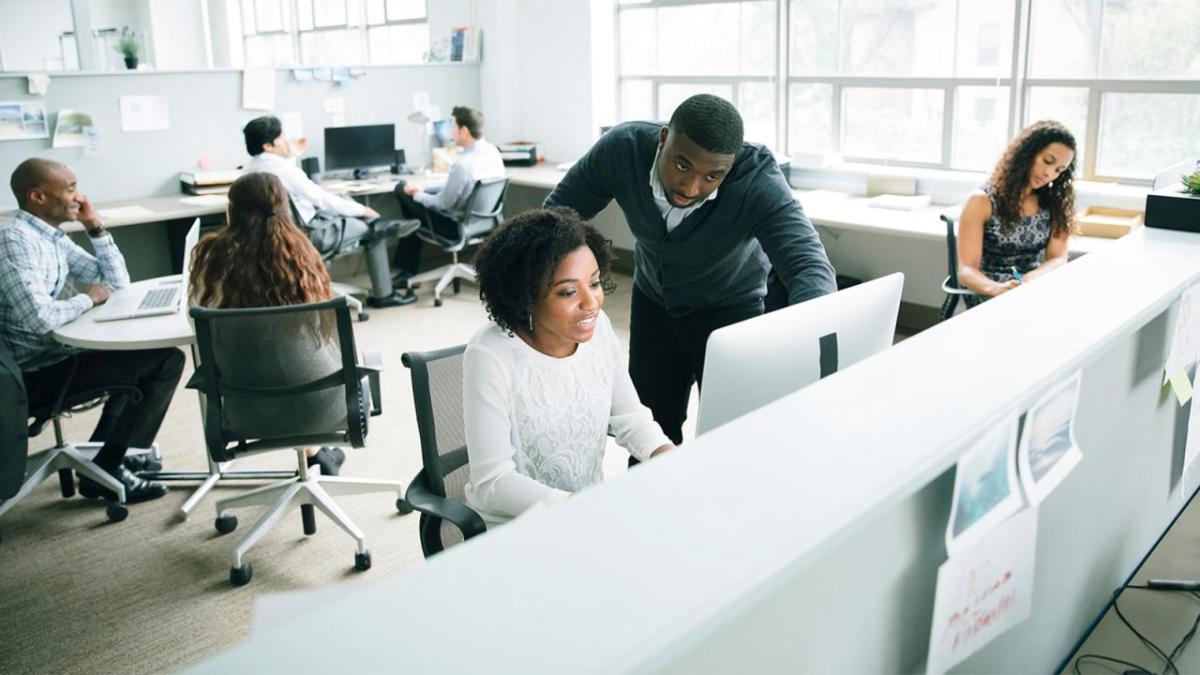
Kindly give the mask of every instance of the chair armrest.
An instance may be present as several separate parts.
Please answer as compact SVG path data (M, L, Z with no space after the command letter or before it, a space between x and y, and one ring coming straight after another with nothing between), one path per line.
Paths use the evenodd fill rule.
M380 379L380 374L383 368L381 351L369 351L362 354L362 363L357 366L358 377L367 377L372 401L371 416L378 416L382 414L382 399Z
M942 290L946 293L954 295L969 296L976 296L980 294L968 288L952 286L951 283L951 279L948 275L942 283Z
M357 314L362 313L362 303L356 298L350 295L345 295L346 300L347 304L351 310Z
M450 521L460 530L465 540L485 532L487 528L480 515L466 505L460 502L444 498L434 494L427 489L422 480L413 480L406 491L404 499L413 509L424 514Z

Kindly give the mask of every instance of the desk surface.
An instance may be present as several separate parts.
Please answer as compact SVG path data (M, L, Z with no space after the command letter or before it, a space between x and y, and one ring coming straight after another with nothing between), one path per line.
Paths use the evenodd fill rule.
M61 343L78 348L115 351L147 349L187 345L194 341L193 329L183 309L169 315L97 323L95 319L96 307L53 332L52 336ZM166 281L176 281L180 278L176 275L140 281L113 293L113 300L129 294L139 294Z

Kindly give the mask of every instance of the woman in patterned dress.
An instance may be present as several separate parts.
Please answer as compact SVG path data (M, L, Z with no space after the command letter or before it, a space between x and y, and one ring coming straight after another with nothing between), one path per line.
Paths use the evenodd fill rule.
M1026 283L1067 262L1068 238L1074 227L1074 179L1076 147L1074 136L1060 122L1039 121L1022 130L1010 144L984 187L973 192L966 202L960 219L958 241L959 283L979 294L965 297L969 307ZM1014 269L1020 273L1019 279L1014 276Z
M470 475L465 487L466 501L490 525L505 522L530 509L551 504L603 480L602 463L609 433L634 456L643 461L673 447L635 391L626 366L626 352L602 307L606 292L612 292L610 243L569 209L555 208L525 212L494 231L478 250L475 260L480 293L491 321L473 336L464 355L464 415Z

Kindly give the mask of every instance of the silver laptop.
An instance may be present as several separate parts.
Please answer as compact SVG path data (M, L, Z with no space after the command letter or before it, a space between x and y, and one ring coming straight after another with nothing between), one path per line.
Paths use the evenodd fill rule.
M166 315L177 312L185 299L189 289L190 263L192 251L199 239L199 217L193 223L185 238L183 257L183 274L180 280L164 281L162 284L143 289L141 293L130 293L111 300L96 310L95 322L103 322Z

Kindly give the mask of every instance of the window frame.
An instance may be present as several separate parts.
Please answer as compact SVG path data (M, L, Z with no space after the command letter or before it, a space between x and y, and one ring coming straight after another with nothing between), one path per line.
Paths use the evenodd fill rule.
M366 4L369 0L341 0L346 9L346 23L339 25L318 26L315 20L314 0L308 0L313 13L313 28L303 29L299 27L300 8L298 0L280 0L283 29L263 32L257 30L257 22L253 33L247 33L244 24L242 28L243 51L248 38L275 35L288 35L295 62L275 64L275 68L304 68L313 67L377 65L414 65L407 63L376 63L371 60L369 44L369 29L403 25L423 25L429 27L429 0L424 0L425 15L421 18L388 20L385 0L383 21L379 23L368 23ZM361 34L353 37L362 41L364 48L364 61L360 63L305 63L301 40L302 36L334 31L348 31ZM362 2L362 25L355 25L350 23L351 12L349 2ZM244 13L244 8L248 2L257 10L257 0L240 0L239 9ZM432 49L433 35L429 33L429 42Z
M832 86L832 152L840 153L844 143L843 93L847 88L866 87L912 89L942 89L944 93L940 161L935 163L850 156L843 157L848 162L879 165L892 165L977 173L977 168L964 168L954 164L956 89L967 86L1008 86L1009 96L1006 124L1007 138L1011 138L1028 123L1030 89L1037 87L1068 87L1087 90L1087 125L1078 139L1083 160L1078 169L1080 179L1149 186L1152 180L1137 176L1098 173L1103 96L1110 93L1137 94L1188 94L1200 97L1200 79L1041 78L1030 76L1031 41L1033 0L1015 0L1013 4L1011 52L1005 75L997 77L946 77L814 75L795 75L790 70L790 40L792 0L776 0L776 45L775 74L766 76L672 76L641 73L625 73L621 71L620 26L621 12L629 10L737 2L741 0L645 0L626 4L614 3L614 42L616 46L616 74L614 92L618 114L622 107L622 86L625 82L646 81L651 82L653 118L661 121L670 111L660 111L660 85L665 84L729 84L733 86L733 103L738 106L739 84L746 82L770 82L774 84L776 134L772 147L790 152L790 92L793 84L824 84ZM1104 34L1101 28L1094 72L1100 73ZM957 46L960 28L956 19L953 44Z

